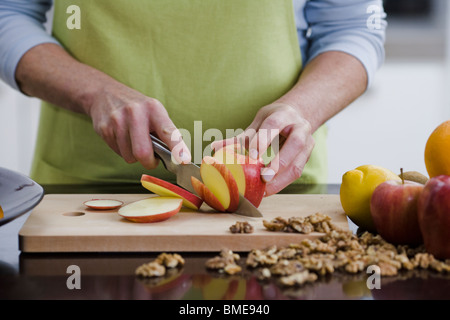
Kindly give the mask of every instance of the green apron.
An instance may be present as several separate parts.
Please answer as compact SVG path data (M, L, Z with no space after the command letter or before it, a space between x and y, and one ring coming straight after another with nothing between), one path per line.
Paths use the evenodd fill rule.
M108 74L122 83L162 102L176 126L190 131L194 140L211 128L220 129L225 139L227 129L244 129L249 125L260 108L274 101L294 86L303 66L295 27L292 0L131 0L55 0L53 35L73 57ZM144 169L139 163L129 164L113 152L94 130L90 118L44 102L42 106L39 129L31 177L40 184L111 183L137 183L144 172L173 182L175 177L161 166L151 171ZM322 127L314 134L316 145L299 183L327 183L326 128ZM70 15L66 11L70 5L78 5L81 10L81 29L69 29L65 24ZM198 149L188 143L192 151L194 160L199 158ZM194 123L200 124L202 132L197 129L194 138ZM212 141L204 141L204 147Z

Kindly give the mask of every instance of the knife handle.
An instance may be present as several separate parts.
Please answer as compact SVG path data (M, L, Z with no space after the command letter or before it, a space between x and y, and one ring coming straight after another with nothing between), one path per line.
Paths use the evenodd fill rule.
M172 161L172 157L171 152L167 146L166 144L156 137L154 135L150 134L152 140L153 148L155 154L163 163L167 170L171 170L175 164Z

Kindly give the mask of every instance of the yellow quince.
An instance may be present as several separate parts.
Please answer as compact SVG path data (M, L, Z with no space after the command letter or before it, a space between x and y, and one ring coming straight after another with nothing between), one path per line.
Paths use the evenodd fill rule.
M389 180L401 180L399 176L393 172L380 166L370 165L364 165L356 168L345 173L342 178L342 183L340 189L340 198L341 204L347 216L357 225L363 229L374 232L375 230L370 210L370 202L372 194L377 186L382 183Z

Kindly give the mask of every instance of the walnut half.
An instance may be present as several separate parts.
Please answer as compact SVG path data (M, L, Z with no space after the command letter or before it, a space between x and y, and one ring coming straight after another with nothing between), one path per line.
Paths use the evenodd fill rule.
M161 253L156 259L148 263L142 265L137 268L135 272L136 275L144 277L160 277L166 275L166 269L168 268L170 269L182 266L184 265L184 259L178 254L173 254Z
M239 233L253 233L254 230L252 225L247 222L237 221L234 225L230 226L230 232L234 234Z
M223 249L220 254L220 255L207 260L206 265L206 269L216 270L220 272L224 272L228 274L235 274L241 271L243 269L236 263L240 258L239 254L234 253L230 250L227 249Z

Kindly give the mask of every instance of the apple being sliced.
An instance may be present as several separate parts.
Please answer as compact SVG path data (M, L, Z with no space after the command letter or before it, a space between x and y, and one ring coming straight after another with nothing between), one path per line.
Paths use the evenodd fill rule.
M256 207L258 208L264 196L265 188L265 183L261 178L261 171L265 166L262 159L255 160L250 158L244 150L245 155L241 153L239 145L228 145L214 152L213 158L219 162L225 164L232 174L238 187L239 193L243 195L247 199Z
M177 197L183 199L183 206L194 210L198 210L201 206L203 202L203 200L194 194L178 186L171 183L149 175L143 174L141 177L141 183L143 187L152 192L160 196Z
M183 201L181 198L156 196L131 203L119 209L118 214L124 218L131 221L141 223L146 223L157 222L169 219L180 211Z
M237 210L239 203L239 191L235 180L232 174L225 164L219 163L212 157L205 157L200 167L200 174L206 189L210 191L220 203L226 212L233 212ZM208 204L209 198L202 198Z
M226 211L222 204L221 203L217 198L201 181L194 177L191 177L191 182L197 194L212 208L220 212L224 212Z

